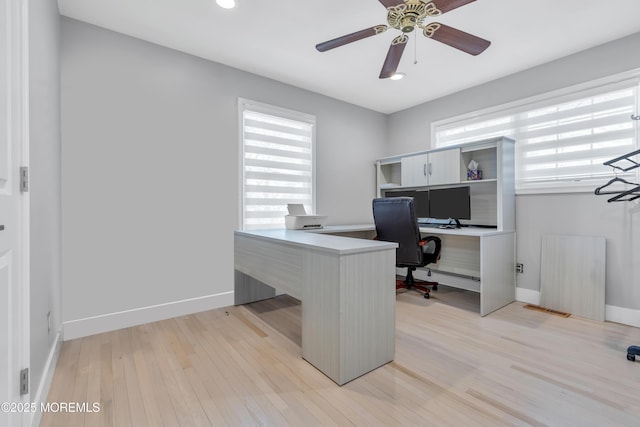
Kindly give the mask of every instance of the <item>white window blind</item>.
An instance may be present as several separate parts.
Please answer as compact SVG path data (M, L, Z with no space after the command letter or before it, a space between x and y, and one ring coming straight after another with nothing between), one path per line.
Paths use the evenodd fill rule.
M240 99L239 103L241 124L241 170L242 174L241 211L243 229L284 228L284 217L287 213L287 203L302 203L307 213L314 213L314 157L315 117L309 115L246 100Z
M516 191L521 193L529 191L579 191L581 187L586 190L593 190L594 186L609 179L613 176L635 176L635 172L622 173L602 164L603 162L637 149L638 136L635 122L630 117L638 111L638 79L636 78L561 95L487 112L479 112L454 121L434 123L433 136L438 147L502 136L507 136L515 140Z

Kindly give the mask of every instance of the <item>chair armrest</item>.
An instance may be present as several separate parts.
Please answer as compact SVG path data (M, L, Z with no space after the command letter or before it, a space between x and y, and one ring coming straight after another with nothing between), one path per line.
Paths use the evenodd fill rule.
M420 240L419 244L422 249L424 253L432 254L438 259L440 258L441 244L441 239L436 236L426 236Z

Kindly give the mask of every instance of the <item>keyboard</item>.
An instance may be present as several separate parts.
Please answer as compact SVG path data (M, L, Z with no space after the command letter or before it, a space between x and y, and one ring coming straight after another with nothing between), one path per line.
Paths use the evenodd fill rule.
M439 225L440 224L422 222L418 222L418 226L420 227L427 228L437 228Z

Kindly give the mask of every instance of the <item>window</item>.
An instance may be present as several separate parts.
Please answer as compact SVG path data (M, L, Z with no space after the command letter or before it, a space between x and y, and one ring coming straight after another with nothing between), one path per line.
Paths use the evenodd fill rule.
M471 114L451 120L437 122L432 125L433 142L438 147L502 136L507 136L515 140L516 191L520 193L533 192L590 191L615 175L635 178L635 171L624 173L602 165L602 162L638 149L638 132L636 123L629 117L639 110L638 77L625 76L621 81L591 84L589 88L582 87L577 90L557 92L532 99Z
M241 130L241 222L243 229L285 228L284 217L287 213L287 203L296 203L303 204L307 213L315 213L315 186L314 163L315 129L315 116L300 113L239 98Z

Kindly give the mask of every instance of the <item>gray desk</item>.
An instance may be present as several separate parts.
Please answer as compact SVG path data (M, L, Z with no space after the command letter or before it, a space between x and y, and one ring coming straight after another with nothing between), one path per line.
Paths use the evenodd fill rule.
M432 275L429 279L451 286L477 292L480 296L480 315L484 316L514 301L515 297L515 231L499 231L495 229L465 227L460 229L420 228L421 232L425 235L434 235L442 238L442 249L440 262L432 266ZM427 279L423 272L416 272L415 278Z
M338 384L341 385L393 360L395 348L395 250L398 244L392 243L292 230L267 230L263 231L234 231L235 304L243 304L275 296L275 288L302 301L302 357Z
M445 229L426 227L420 229L423 236L432 235L440 237L443 243L440 262L428 266L432 272L431 277L427 277L425 270L418 269L414 274L417 279L432 280L451 286L476 292L480 294L480 314L484 316L514 301L515 297L515 231L500 231L496 229L476 227L465 227L458 229ZM375 236L375 227L371 224L329 227L319 230L314 230L315 233L326 233L352 237L369 238Z

